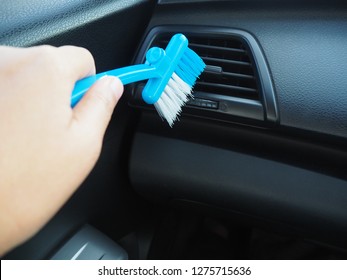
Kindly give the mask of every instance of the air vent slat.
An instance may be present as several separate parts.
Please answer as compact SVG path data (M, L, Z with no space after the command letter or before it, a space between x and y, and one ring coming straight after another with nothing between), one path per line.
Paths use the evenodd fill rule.
M203 74L201 75L222 75L226 77L235 78L246 80L255 81L255 77L253 75L249 75L237 73L227 72L223 71L222 67L217 66L213 65L206 65L206 67Z
M223 52L224 54L222 55L225 55L227 53L234 53L238 55L242 55L246 54L246 51L244 49L232 48L231 48L216 46L201 44L191 43L190 42L189 47L197 51L200 50L205 50Z
M189 47L195 51L204 61L207 65L205 72L201 76L194 88L195 92L205 92L211 94L215 94L248 99L253 100L260 100L258 87L253 64L253 60L245 43L240 38L234 37L228 37L213 35L203 35L187 34L189 41ZM156 38L152 44L161 47L166 47L172 34L162 34Z
M252 64L247 62L234 60L227 59L223 59L211 57L207 57L201 56L201 57L204 61L208 63L213 64L213 62L215 62L219 64L221 63L224 64L232 64L245 66L250 67L251 65Z
M203 82L199 81L195 86L195 90L197 91L201 91L218 94L224 94L231 95L239 97L246 97L249 99L256 99L257 95L257 90L253 88L249 88L230 85L215 83Z
M237 73L223 72L224 77L225 76L228 76L232 78L237 78L241 79L250 80L255 82L255 77L251 75L248 75Z
M222 84L229 86L234 86L249 89L247 88L252 89L256 92L256 82L253 77L247 77L246 75L246 78L242 77L242 78L237 75L238 74L234 75L233 73L228 73L222 72L224 73L217 73L219 74L211 73L203 73L198 81L199 82L211 83Z

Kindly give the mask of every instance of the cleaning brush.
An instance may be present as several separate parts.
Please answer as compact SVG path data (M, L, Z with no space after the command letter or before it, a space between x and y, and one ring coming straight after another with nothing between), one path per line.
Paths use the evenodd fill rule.
M148 80L143 90L142 95L143 100L148 104L153 104L160 116L167 121L171 128L181 111L183 106L192 96L192 90L196 80L202 72L206 65L198 55L188 47L188 39L182 34L176 34L170 40L165 50L158 47L153 47L146 52L146 62L143 64L134 65L108 71L100 73L96 75L85 78L76 82L71 98L71 106L74 107L92 85L99 79L104 76L117 76L124 85L143 80Z

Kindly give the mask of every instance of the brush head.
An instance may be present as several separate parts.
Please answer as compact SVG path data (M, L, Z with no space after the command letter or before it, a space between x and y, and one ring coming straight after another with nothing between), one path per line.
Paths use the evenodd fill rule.
M178 118L182 110L182 108L190 98L193 98L192 91L197 79L203 71L206 66L202 59L192 50L187 47L168 82L160 96L160 97L154 105L159 115L168 122L169 126L172 127L174 123Z

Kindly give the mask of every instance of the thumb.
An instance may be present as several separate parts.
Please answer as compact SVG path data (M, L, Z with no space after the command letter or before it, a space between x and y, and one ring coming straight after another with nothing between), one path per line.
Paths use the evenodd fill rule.
M74 108L74 119L80 124L92 129L100 135L104 136L103 135L111 118L114 109L123 92L123 85L120 80L116 77L110 76L104 76L95 83L88 91L85 95Z

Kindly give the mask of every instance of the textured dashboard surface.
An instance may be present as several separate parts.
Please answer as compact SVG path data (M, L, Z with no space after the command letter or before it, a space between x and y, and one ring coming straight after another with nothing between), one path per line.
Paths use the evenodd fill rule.
M151 2L148 0L92 0L66 0L62 1L38 0L23 1L19 0L2 0L0 4L1 13L0 14L0 44L12 45L17 46L30 45L35 43L87 24L106 16L108 16L112 13L121 11L132 6L142 4L145 2ZM127 27L126 21L124 23L123 29ZM111 30L105 30L106 33Z

